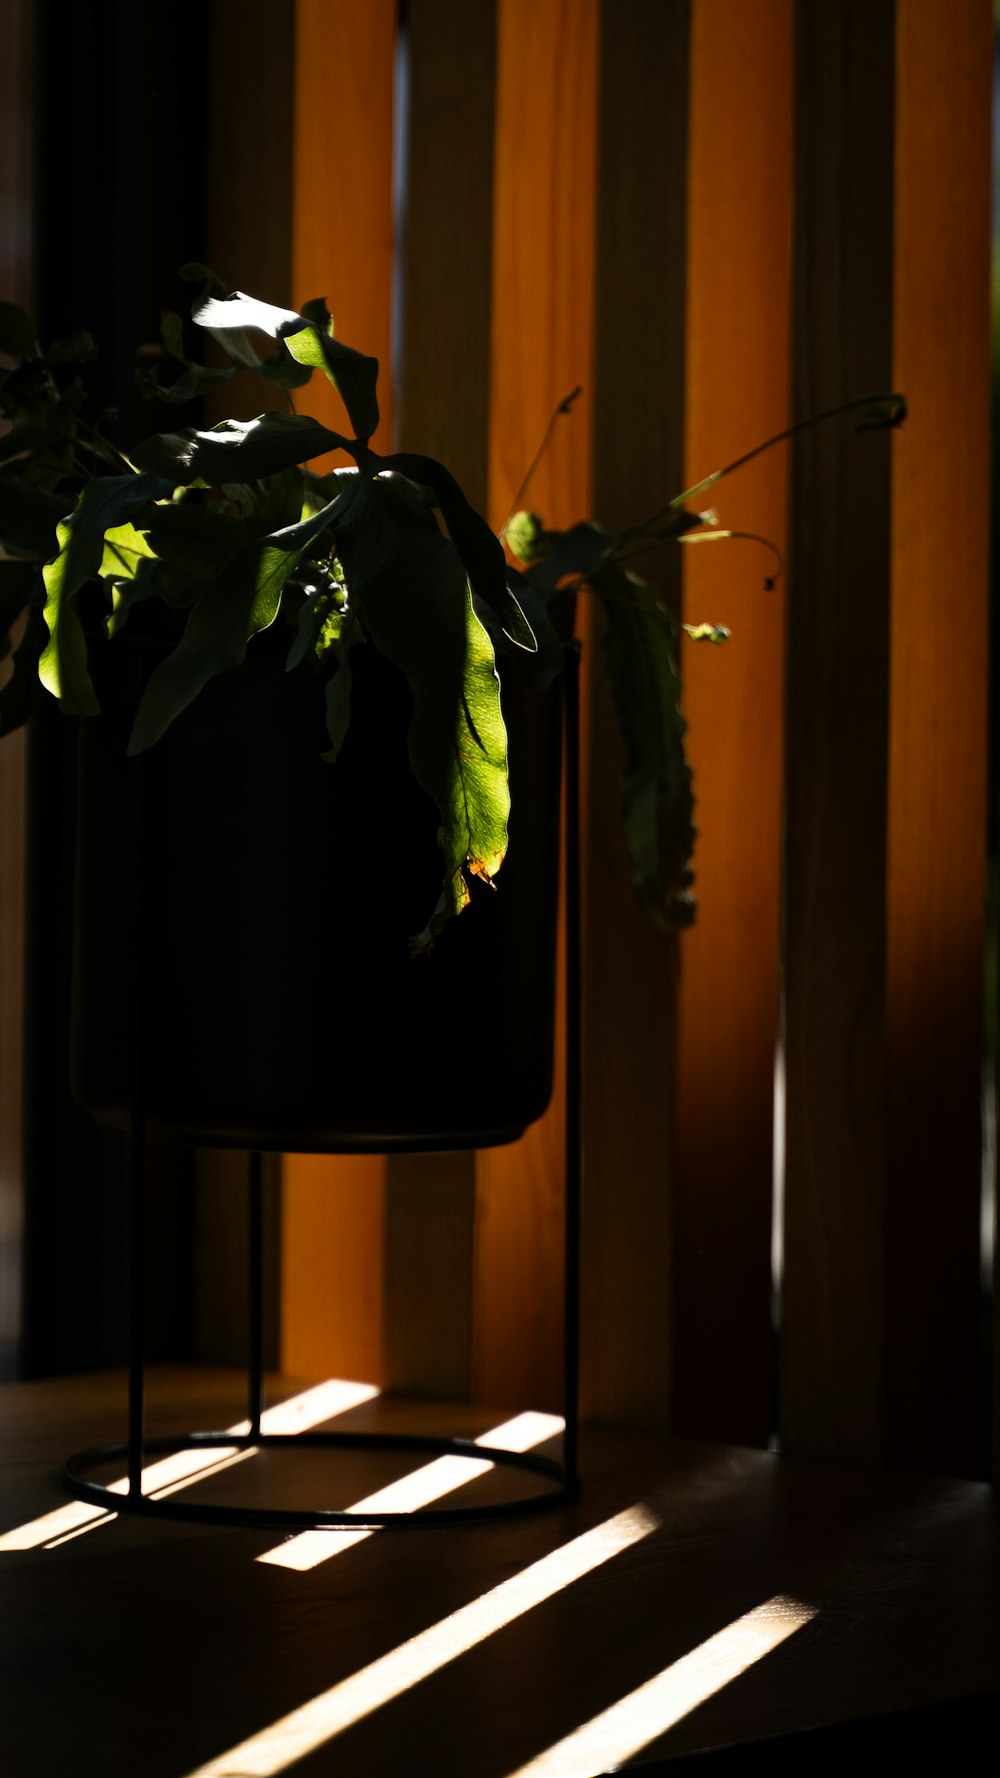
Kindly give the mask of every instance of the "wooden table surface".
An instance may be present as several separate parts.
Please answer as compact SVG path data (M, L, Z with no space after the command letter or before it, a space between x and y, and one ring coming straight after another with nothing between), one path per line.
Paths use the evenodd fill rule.
M67 1503L57 1473L69 1452L124 1435L124 1379L108 1373L0 1389L0 1766L5 1778L186 1778L286 1771L385 1778L584 1778L630 1758L637 1764L1000 1689L1000 1523L989 1487L788 1461L765 1453L590 1429L583 1435L581 1499L534 1518L449 1529L382 1531L354 1541L326 1531L319 1559L301 1570L257 1559L284 1546L281 1533L110 1517L60 1537L60 1522L38 1522ZM356 1454L267 1452L197 1486L203 1498L346 1505L423 1462ZM239 1380L233 1372L178 1370L151 1374L150 1431L232 1425L242 1417ZM483 1410L374 1399L330 1423L479 1433L507 1417ZM496 1471L461 1488L464 1501L511 1483ZM282 1382L272 1398L311 1387ZM583 1729L603 1718L604 1741Z

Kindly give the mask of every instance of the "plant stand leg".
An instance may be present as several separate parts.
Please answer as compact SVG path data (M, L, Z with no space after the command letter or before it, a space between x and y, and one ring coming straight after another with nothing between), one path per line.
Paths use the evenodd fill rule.
M248 1397L247 1413L251 1436L259 1435L264 1401L262 1346L262 1271L263 1267L262 1240L262 1159L260 1149L248 1152L247 1163L248 1185L247 1221Z
M145 1288L145 1205L146 1159L145 1121L140 1094L137 1090L133 1104L130 1143L129 1220L128 1244L129 1266L128 1322L128 1484L130 1497L134 1502L141 1498L144 1436Z
M564 1355L564 1410L563 1465L566 1493L575 1494L579 1489L578 1462L580 1274L580 1209L582 1174L582 1102L581 1095L582 1045L581 946L579 696L580 643L575 641L566 649L565 674L566 830L566 987L565 1192Z

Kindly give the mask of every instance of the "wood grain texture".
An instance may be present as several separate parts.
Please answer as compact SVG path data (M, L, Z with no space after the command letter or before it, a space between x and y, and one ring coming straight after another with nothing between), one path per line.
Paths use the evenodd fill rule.
M496 18L493 0L470 6L463 0L409 0L407 23L408 105L407 166L401 240L401 363L397 370L399 448L433 455L453 470L473 505L483 509L487 498L494 121Z
M249 1353L248 1316L248 1156L244 1151L201 1148L195 1154L193 1208L193 1304L191 1335L191 1355L202 1363L247 1366ZM269 1369L276 1366L280 1348L281 1155L268 1153L261 1156L262 1215L262 1360Z
M654 929L635 904L621 818L624 751L603 668L600 618L594 618L590 652L585 826L584 1143L582 1399L588 1415L623 1424L666 1425L670 1391L670 1188L673 1137L677 940ZM635 1L602 13L597 192L594 514L611 529L642 521L682 485L684 350L684 255L688 48L687 7ZM655 583L676 611L679 603L679 560L675 549L644 557L636 569Z
M274 29L274 8L265 0L212 0L207 10L210 88L206 226L211 264L228 289L239 288L286 308L291 300L291 207L294 32ZM258 403L285 400L282 393L257 376L251 386ZM224 405L232 383L222 389L223 413L232 411Z
M787 1114L780 1431L783 1448L853 1458L876 1456L881 1436L881 1370L884 1334L884 1015L889 659L889 438L840 422L802 436L793 455L791 553L789 562L785 955ZM846 3L797 7L794 367L793 410L802 416L891 383L894 6Z
M376 356L380 366L379 390L380 424L371 442L376 451L390 448L392 371L390 343L393 260L392 158L393 127L393 77L397 0L295 0L295 73L292 274L293 304L325 295L334 318L338 337L355 349ZM326 378L317 374L298 396L296 407L339 431L348 424L340 399Z
M23 1174L22 1087L23 1049L22 1045L26 748L23 730L0 741L0 1377L10 1377L15 1371L19 1333ZM31 46L30 9L25 0L2 0L0 7L0 297L27 307L32 301L30 253L31 175L29 158ZM0 666L6 678L8 662Z
M387 449L391 435L390 315L393 267L392 174L393 72L396 20L395 0L296 0L291 275L293 303L325 294L343 342L379 358L380 425L372 444ZM337 1374L381 1381L383 1373L383 1298L385 1164L380 1157L286 1156L283 1167L282 1288L282 1363L303 1375ZM324 378L316 375L297 396L297 408L338 429L346 423L339 398Z
M594 193L598 0L557 0L542 8L528 0L498 0L497 24L488 516L501 527L557 402L578 384L588 384L593 346ZM511 1405L556 1406L561 1400L563 1113L565 1038L559 1030L553 1104L515 1146L484 1152L478 1157L473 1388L479 1397ZM586 514L590 506L591 397L586 387L572 417L561 421L525 499L553 525L565 525Z
M696 924L681 940L676 1093L676 1165L673 1189L673 1414L677 1430L763 1445L769 1431L770 1301L774 1055L777 1038L783 747L784 579L767 589L774 558L757 544L682 549L684 620L723 622L733 633L724 649L682 642L684 702L696 802ZM790 204L793 136L793 0L766 0L750 9L737 0L701 0L692 10L688 166L684 486L691 485L789 423ZM781 447L707 493L724 526L761 533L783 549L786 532L787 451Z
M384 1372L387 1385L395 1390L458 1401L469 1399L471 1374L474 1178L473 1159L468 1153L391 1156L386 1162L384 1292Z
M402 207L399 268L401 357L395 384L398 447L430 454L446 464L477 508L486 504L488 422L495 20L493 4L469 7L460 0L412 0L406 26L407 114L406 169ZM472 1154L433 1157L396 1155L386 1158L386 1379L392 1387L462 1398L470 1384L475 1162Z
M72 1773L79 1778L169 1778L192 1772L316 1698L437 1626L460 1627L456 1615L506 1583L533 1584L537 1564L641 1501L651 1516L649 1534L358 1720L302 1760L275 1735L272 1765L377 1778L508 1778L585 1722L661 1674L747 1612L780 1595L816 1610L813 1620L726 1684L706 1655L698 1677L710 1680L705 1703L664 1720L643 1712L639 1761L732 1747L723 1770L841 1769L821 1747L819 1763L790 1750L732 1745L945 1699L995 1692L1000 1650L1000 1539L989 1489L775 1459L761 1452L585 1429L582 1499L548 1514L478 1529L383 1532L351 1545L329 1532L330 1554L305 1573L254 1560L280 1541L274 1533L118 1519L55 1546L0 1550L5 1608L0 1620L1 1696L5 1761L12 1774ZM67 1450L121 1436L125 1379L111 1374L8 1387L0 1399L0 1535L66 1503L56 1475ZM307 1498L320 1466L325 1500L357 1499L387 1477L384 1459L258 1455L198 1487L203 1499ZM241 1416L240 1380L231 1373L186 1371L150 1376L150 1418L163 1429L230 1424ZM439 1407L378 1401L340 1415L331 1425L418 1430L440 1423ZM471 1436L494 1422L480 1409L455 1415ZM908 1748L892 1722L889 1764ZM497 1484L489 1475L461 1490L467 1499ZM269 1400L289 1394L288 1379L269 1379Z
M264 0L213 0L208 12L210 105L206 202L206 250L208 262L229 288L240 288L285 307L291 302L291 219L294 34L273 31L273 8ZM192 1350L202 1361L245 1364L247 1349L246 1300L247 1158L244 1152L202 1147L194 1158ZM277 1361L279 1344L280 1218L281 1158L264 1155L264 1345L268 1363ZM284 392L257 376L240 375L218 387L205 404L211 422L230 416L252 418L263 409L286 407ZM268 47L265 71L260 51L264 42Z
M382 1156L295 1155L282 1156L281 1273L281 1350L283 1367L295 1365L295 1374L310 1378L337 1376L381 1384L384 1377L384 1280L385 1168Z
M893 618L889 760L887 1020L888 1197L885 1437L891 1461L972 1475L982 1461L982 1368L979 1301L980 1097L984 929L989 611L990 170L993 15L987 0L954 9L940 0L907 0L897 8L894 384L906 392L912 416L895 447L893 485Z

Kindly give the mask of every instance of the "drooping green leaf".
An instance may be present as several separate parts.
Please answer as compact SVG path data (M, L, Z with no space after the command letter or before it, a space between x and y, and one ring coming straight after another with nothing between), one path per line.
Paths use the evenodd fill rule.
M47 594L43 615L50 636L39 661L39 678L48 691L62 702L69 714L90 715L99 713L99 705L87 668L87 649L84 631L73 605L76 592L99 572L103 550L102 537L76 528L68 521L58 525L59 554L42 570Z
M283 309L236 291L225 300L212 295L193 309L194 320L211 330L256 329L283 343L300 365L322 369L341 395L357 439L367 441L377 428L379 418L376 391L378 364L376 358L364 355L336 340L322 298L308 303L308 314Z
M304 597L298 614L295 638L287 658L286 670L291 671L311 655L318 660L339 641L345 625L352 621L345 610L346 590L324 579L323 583L310 589Z
M351 489L314 517L244 545L227 563L194 605L177 648L152 672L139 706L129 744L131 755L152 746L214 676L242 663L249 638L275 621L280 606L282 590L309 544L335 521L355 494Z
M32 359L40 357L40 349L31 317L20 306L8 301L0 301L0 352L18 360Z
M183 326L180 316L175 311L164 311L161 317L160 335L163 349L146 348L141 352L142 361L136 375L136 384L142 397L180 405L200 396L235 375L234 367L216 368L195 364L188 357L184 347Z
M507 569L511 579L511 587L530 625L538 646L532 654L522 648L507 646L505 634L497 637L494 629L495 617L487 611L479 610L479 614L490 631L498 653L502 651L506 664L506 673L528 689L539 691L547 689L564 668L564 645L549 615L547 599L540 594L530 581L513 569Z
M268 413L249 421L228 420L205 432L190 427L176 433L153 435L132 452L132 460L138 469L163 476L176 485L187 485L199 479L212 486L231 481L253 481L330 451L350 448L350 442L307 416Z
M546 598L555 592L559 582L570 576L592 581L593 575L609 557L618 540L593 523L582 522L561 533L541 533L545 552L532 567L527 577L532 585Z
M502 545L485 520L468 501L457 481L441 463L432 458L412 453L396 453L380 460L384 469L397 472L432 491L466 571L474 594L495 613L505 634L518 646L532 653L537 651L537 641L531 625L508 583L507 567Z
M353 673L350 657L350 648L361 638L358 626L350 624L346 635L337 642L335 649L338 663L336 671L327 680L325 690L325 720L331 747L321 755L325 761L332 764L336 762L348 731L350 718L350 702L353 685Z
M652 587L630 574L618 563L610 560L590 576L590 584L599 595L606 622L604 649L609 683L627 753L622 785L623 813L636 898L656 924L666 928L686 927L694 917L691 860L695 837L691 776L684 752L685 723L679 709L680 681L678 672L676 623Z
M85 488L73 513L57 526L58 554L43 569L46 597L44 616L50 637L39 662L39 679L71 714L97 714L99 706L87 668L87 650L83 629L73 605L76 595L82 586L102 570L105 531L128 520L151 500L162 498L171 491L171 484L149 474L97 478Z
M257 370L260 360L241 326L230 326L218 328L210 327L206 328L223 348L234 364L242 368ZM198 319L198 310L208 301L214 299L225 299L225 287L220 279L209 268L198 262L190 262L181 267L181 275L186 281L202 284L201 294L192 305L193 319Z
M13 659L13 670L5 685L0 690L0 737L25 724L33 710L39 686L38 663L46 638L46 630L40 609L32 608L29 613L26 627Z
M451 541L443 536L424 507L400 479L360 479L359 499L337 528L337 548L351 594L378 649L403 670L412 694L413 711L408 743L413 774L437 804L441 819L438 841L444 862L443 893L424 930L413 940L414 950L426 951L450 915L461 911L469 899L465 871L492 880L506 853L509 800L506 741L493 650L488 635L474 612L465 569ZM387 834L386 853L391 856L392 835Z

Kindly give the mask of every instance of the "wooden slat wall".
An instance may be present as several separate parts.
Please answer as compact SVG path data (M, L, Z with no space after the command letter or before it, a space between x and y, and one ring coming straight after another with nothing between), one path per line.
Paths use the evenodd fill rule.
M872 387L905 386L914 413L893 439L835 423L795 445L789 519L780 451L717 490L723 519L790 542L787 580L763 592L764 557L750 544L685 554L684 613L730 624L727 651L686 650L686 701L699 811L699 926L676 947L637 929L626 906L617 827L617 761L601 691L588 681L586 708L588 988L583 1403L588 1414L762 1443L768 1432L772 1080L783 894L786 1103L779 1430L786 1449L975 1470L977 1458L978 1075L984 809L986 275L990 28L988 0L954 11L939 0L646 3L411 0L409 232L401 248L406 306L398 411L401 440L446 458L499 526L556 401L578 381L588 389L572 420L562 420L528 501L557 525L589 512L614 525L786 422ZM559 1401L562 1186L561 1081L553 1109L520 1145L470 1159L286 1163L284 1363L295 1370L333 1369L520 1406ZM295 298L327 290L345 337L386 356L391 261L388 157L393 7L299 3ZM314 48L341 19L336 156L322 151L326 90ZM375 183L341 205L350 143ZM342 88L348 41L368 84ZM784 880L780 863L782 765L786 775ZM361 242L368 289L352 280Z
M971 1475L983 1457L983 1386L979 1301L980 1136L979 1125L984 939L989 590L990 153L992 129L993 17L989 0L951 7L943 0L898 0L893 378L910 398L912 419L895 447L893 464L888 856L887 1057L887 1203L884 1439L886 1454L896 1463Z
M292 298L296 303L325 294L342 339L379 359L380 428L372 441L376 449L387 449L391 438L392 145L396 0L296 0L292 269ZM380 1382L384 1374L383 1296L385 1165L380 1157L287 1157L283 1172L282 1263L282 1362L287 1372L303 1375L345 1374ZM296 405L331 426L343 426L343 412L337 395L321 377L314 377Z
M684 699L696 796L696 925L681 941L672 1289L674 1425L688 1432L762 1445L769 1432L773 1077L778 1017L785 580L763 587L774 561L755 544L683 549L685 620L723 622L733 637L723 649L683 643ZM698 0L692 11L688 192L685 441L684 487L787 426L789 415L790 210L793 122L793 8L791 0ZM782 547L786 534L787 453L779 448L710 492L725 525L761 533Z
M573 386L589 383L593 341L594 178L598 8L596 0L556 0L541 8L531 0L498 0L488 510L492 524L501 526L556 404ZM550 1110L517 1145L478 1156L473 1387L479 1399L521 1405L556 1406L560 1398L564 1033L559 1025L555 1090ZM551 525L568 524L590 510L591 394L586 388L572 418L562 421L526 497Z
M786 912L785 927L787 1129L780 1429L783 1448L868 1459L878 1455L883 1328L885 853L889 659L889 441L883 434L857 436L848 421L805 434L794 453L788 631ZM868 389L891 387L894 8L890 2L816 5L804 0L796 13L795 413L808 415Z
M597 621L591 628L585 794L584 1145L582 1402L592 1417L651 1426L667 1424L670 1394L670 1201L677 941L653 929L635 906L620 815L623 751L604 677ZM640 522L682 485L684 377L684 237L686 194L688 7L634 1L602 10L596 285L594 514L610 528ZM680 566L676 550L665 550L636 564L678 607Z
M398 446L431 454L447 465L480 510L486 505L487 484L494 111L496 20L491 0L471 8L461 0L413 0L406 15L407 173L400 251L402 262L402 363L397 368ZM470 1153L444 1156L394 1156L387 1161L385 1292L385 1375L390 1386L463 1400L471 1390L475 1211L475 1159Z
M0 746L0 1379L14 1375L18 1342L20 1301L20 1249L22 1225L22 954L24 939L25 741L23 731L6 737ZM29 163L30 21L27 0L0 0L0 298L30 306L30 167Z

